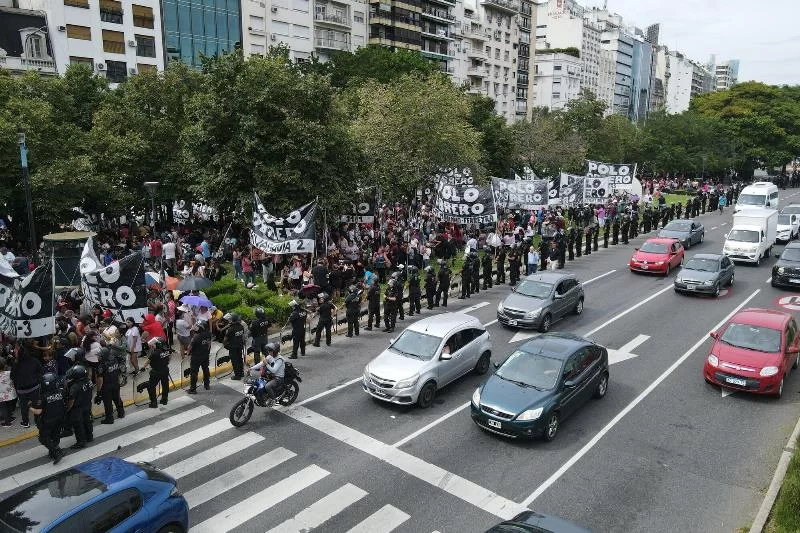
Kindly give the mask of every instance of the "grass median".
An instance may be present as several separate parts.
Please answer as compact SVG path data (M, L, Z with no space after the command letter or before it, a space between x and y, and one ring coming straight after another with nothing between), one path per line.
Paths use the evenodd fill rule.
M776 502L769 520L765 529L766 533L795 533L800 531L800 448L796 448L794 452Z

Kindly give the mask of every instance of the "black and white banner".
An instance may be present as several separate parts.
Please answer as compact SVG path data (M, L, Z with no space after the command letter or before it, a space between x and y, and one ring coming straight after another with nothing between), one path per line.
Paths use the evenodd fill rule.
M366 223L374 223L375 219L375 213L377 209L377 191L367 193L356 196L359 200L358 203L352 203L350 212L339 216L339 222L368 224Z
M106 266L99 261L93 249L93 239L89 238L84 247L80 262L81 288L85 296L85 300L92 305L97 304L104 308L112 311L115 315L115 320L122 321L130 317L139 323L148 312L147 303L147 293L145 285L145 260L140 252L136 252Z
M608 184L610 179L606 177L591 177L587 176L584 181L584 201L588 203L594 203L598 200L602 200L611 196L612 192Z
M573 175L562 172L560 175L559 194L560 203L565 204L571 204L582 203L584 200L584 184L585 178L582 176Z
M553 205L558 205L561 203L560 194L560 176L555 177L547 178L548 186L548 204Z
M72 211L73 215L72 226L77 231L97 231L100 225L100 217L96 215L92 215L88 214L78 207L73 207Z
M476 184L470 170L466 168L443 171L436 176L436 199L433 210L435 216L442 220L464 224L494 223L497 219L496 208L491 186Z
M594 179L605 180L603 185L608 192L608 196L612 195L614 191L631 191L634 187L636 169L636 165L626 164L609 164L590 160L586 160L586 175L587 179Z
M8 262L0 257L0 330L9 335L19 338L33 338L53 334L54 328L53 281L52 264L48 261L26 276L21 276L15 272Z
M254 193L253 204L252 227L250 237L251 244L264 252L277 255L298 253L303 254L314 253L315 247L315 226L316 202L311 202L296 209L283 218L276 218L267 212L256 193Z
M203 203L195 202L188 202L184 200L177 200L173 202L173 219L176 224L183 225L188 224L191 216L196 220L207 220L217 215L217 210L211 206Z
M492 185L495 201L497 206L510 209L537 210L548 204L548 180L514 180L498 178L492 178Z

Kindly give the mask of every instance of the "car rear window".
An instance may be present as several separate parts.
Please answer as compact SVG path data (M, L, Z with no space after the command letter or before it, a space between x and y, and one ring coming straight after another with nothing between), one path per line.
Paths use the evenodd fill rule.
M76 469L70 469L47 478L0 501L0 530L14 532L38 532L69 511L101 494L107 490L107 485L92 477Z

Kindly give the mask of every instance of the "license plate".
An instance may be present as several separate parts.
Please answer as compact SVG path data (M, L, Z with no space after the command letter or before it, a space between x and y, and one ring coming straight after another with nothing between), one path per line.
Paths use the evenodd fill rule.
M383 397L388 397L389 395L381 390L377 389L373 389L373 392L377 395Z
M644 271L645 270L649 269L649 266L647 265L641 265L641 267Z
M742 379L727 377L725 382L739 386L746 386L746 380Z
M688 290L695 290L696 288L696 286L692 285L687 285L686 288Z
M509 325L514 326L516 326L518 324L517 320L511 319L509 321Z
M790 279L789 281L792 283L800 283L800 279Z
M489 419L487 421L489 426L499 429L501 428L501 423L497 421Z

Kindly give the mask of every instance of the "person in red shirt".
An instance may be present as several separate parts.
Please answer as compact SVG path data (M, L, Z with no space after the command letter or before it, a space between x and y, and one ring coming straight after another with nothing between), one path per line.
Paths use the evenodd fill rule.
M148 341L154 338L159 338L165 341L167 340L166 334L160 322L159 323L151 312L145 315L141 325L141 329L148 334Z

